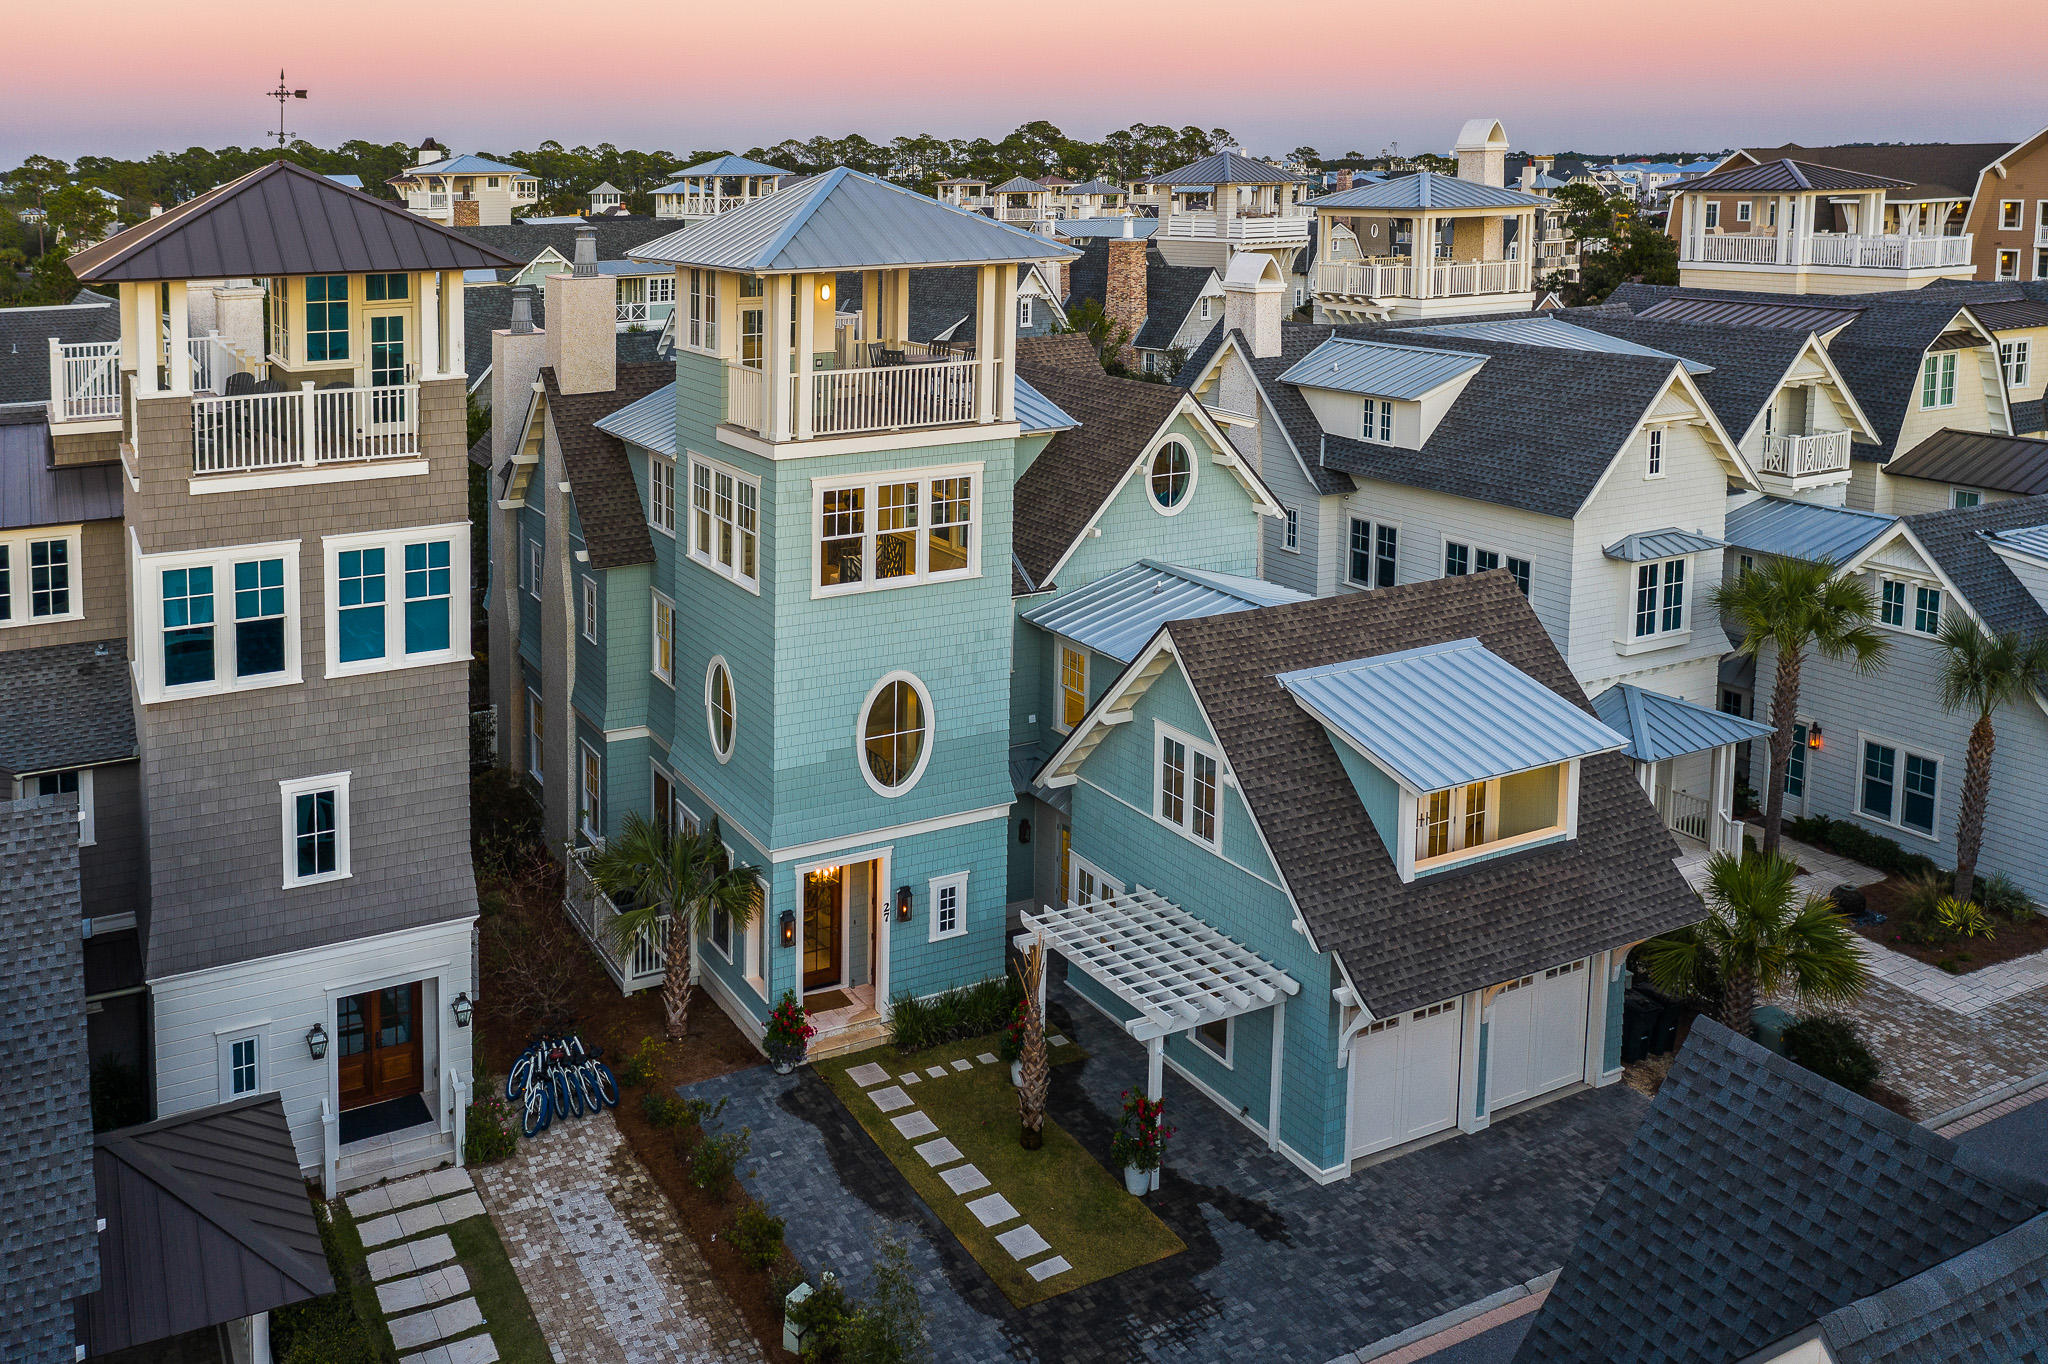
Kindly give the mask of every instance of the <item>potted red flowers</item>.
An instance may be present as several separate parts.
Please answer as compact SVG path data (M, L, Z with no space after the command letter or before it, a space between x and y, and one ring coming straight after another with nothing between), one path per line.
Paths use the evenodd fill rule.
M816 1028L807 1022L805 1010L792 991L786 991L768 1019L764 1040L764 1047L777 1073L787 1075L804 1059L809 1038L815 1034Z
M1173 1129L1162 1126L1163 1100L1151 1100L1127 1090L1123 1094L1123 1111L1117 1132L1113 1137L1110 1151L1112 1163L1122 1167L1127 1190L1135 1196L1143 1196L1151 1187L1152 1175L1162 1164L1164 1141L1173 1135Z
M1019 999L1013 1011L1013 1018L1003 1032L1000 1047L1001 1059L1009 1065L1013 1086L1022 1089L1022 1060L1025 1026L1025 1000Z

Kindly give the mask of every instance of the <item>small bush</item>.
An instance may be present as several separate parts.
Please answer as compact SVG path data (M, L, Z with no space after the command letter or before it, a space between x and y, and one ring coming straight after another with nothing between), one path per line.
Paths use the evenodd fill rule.
M494 1087L468 1105L465 1127L465 1163L471 1165L486 1165L505 1159L512 1155L515 1147L515 1132L510 1106Z
M349 1263L331 1215L325 1208L315 1207L315 1220L336 1288L336 1292L275 1310L271 1315L271 1342L273 1357L280 1364L378 1364L380 1353L363 1321L357 1316L347 1285L351 1282Z
M2023 922L2035 912L2031 898L2009 877L2000 872L1987 880L1980 878L1977 889L1977 899L1987 912L2011 922Z
M1879 1072L1879 1065L1861 1039L1854 1025L1841 1017L1821 1015L1801 1020L1784 1031L1784 1047L1788 1059L1852 1091L1861 1093L1874 1082Z
M1829 850L1890 875L1913 876L1941 874L1938 864L1926 856L1910 852L1895 840L1873 833L1850 821L1814 816L1786 822L1785 833L1793 839Z
M842 1342L850 1312L850 1306L844 1291L835 1278L821 1276L821 1281L806 1298L789 1309L788 1317L807 1333L802 1358L806 1364L823 1364L841 1359Z
M1966 941L1976 938L1992 939L1995 934L1982 906L1973 901L1959 901L1951 896L1944 896L1934 907L1934 919L1941 932L1951 941Z
M729 1233L729 1239L745 1263L751 1268L766 1270L780 1258L784 1242L785 1220L770 1215L756 1202L747 1199L738 1210Z
M667 1060L668 1046L661 1037L651 1034L642 1039L637 1047L622 1059L617 1075L618 1080L624 1086L637 1088L650 1082L659 1075Z
M492 768L472 780L470 812L474 856L481 870L508 873L522 862L546 854L540 809L519 775L507 769Z
M650 1091L642 1096L641 1105L643 1115L649 1124L659 1129L674 1129L683 1125L688 1115L684 1101L674 1095L660 1091Z
M723 1199L735 1175L739 1164L750 1151L751 1129L743 1127L737 1131L705 1137L690 1158L690 1172L692 1181L698 1188L716 1193Z
M1908 942L1923 946L1935 946L1947 941L1948 937L1939 920L1937 911L1941 903L1949 897L1951 882L1936 871L1906 878L1898 904L1899 934Z
M902 995L892 1002L890 1040L900 1053L911 1054L964 1038L981 1036L1003 1030L1012 1022L1021 996L1021 988L1012 977L993 977L947 993L924 998Z

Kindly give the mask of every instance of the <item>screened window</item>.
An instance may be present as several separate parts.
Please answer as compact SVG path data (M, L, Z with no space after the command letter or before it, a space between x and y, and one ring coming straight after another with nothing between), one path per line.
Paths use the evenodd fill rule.
M1637 567L1633 617L1633 636L1639 640L1679 632L1685 628L1685 599L1686 561L1683 557L1641 564Z
M862 716L861 739L864 771L872 787L885 796L898 794L912 786L922 772L928 752L930 732L929 701L921 685L904 673L886 678L873 694Z
M816 587L821 593L898 586L973 574L976 568L974 474L902 476L818 490L814 516L818 569Z
M692 455L690 464L692 505L689 553L692 559L715 572L750 588L757 586L759 570L759 482L728 467Z
M1184 502L1191 488L1194 476L1192 460L1187 446L1180 441L1170 441L1155 454L1151 464L1149 483L1153 500L1159 508L1166 510L1176 509Z
M1920 408L1925 409L1949 407L1955 404L1957 352L1952 351L1925 356L1921 379Z
M304 281L305 307L305 360L312 362L349 359L349 281L347 275L307 276Z

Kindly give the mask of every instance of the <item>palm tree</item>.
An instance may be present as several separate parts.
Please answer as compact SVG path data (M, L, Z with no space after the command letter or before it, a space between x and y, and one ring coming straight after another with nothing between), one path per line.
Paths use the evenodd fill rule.
M1942 705L1952 712L1974 707L1977 717L1970 733L1957 829L1957 858L1953 894L1958 901L1971 900L1987 804L1995 737L1991 716L2000 706L2018 701L2048 678L2048 640L2009 633L1989 634L1966 614L1951 611L1941 627L1939 641L1945 652L1940 684Z
M1847 661L1861 674L1875 673L1881 665L1888 641L1872 624L1871 593L1861 580L1837 575L1831 563L1771 557L1733 578L1724 578L1711 597L1714 609L1732 619L1740 633L1738 652L1755 658L1767 644L1775 649L1775 677L1772 700L1763 853L1776 854L1780 844L1786 772L1791 754L1803 663L1810 648L1829 660Z
M1705 899L1708 915L1696 925L1645 943L1641 953L1651 981L1658 989L1673 994L1710 994L1717 981L1720 987L1719 1021L1743 1036L1749 1036L1759 998L1789 989L1804 1001L1825 1005L1845 1003L1860 995L1868 982L1868 970L1853 931L1832 902L1816 896L1802 896L1795 885L1797 865L1775 853L1740 857L1724 852L1710 858Z
M641 933L657 934L659 921L666 917L669 923L663 993L667 1038L680 1043L686 1036L688 1011L694 992L692 950L695 934L709 932L715 913L726 915L735 933L747 927L755 911L758 893L757 868L733 864L721 841L715 819L699 833L659 828L635 812L627 815L620 833L606 841L589 860L590 874L609 897L631 900L631 907L622 910L610 928L622 953L630 951Z
M1045 966L1043 942L1034 940L1024 955L1018 973L1024 992L1024 1020L1019 1097L1021 1126L1020 1142L1025 1149L1034 1150L1041 1148L1049 1081L1049 1069L1042 1011L1039 1002L1039 991Z

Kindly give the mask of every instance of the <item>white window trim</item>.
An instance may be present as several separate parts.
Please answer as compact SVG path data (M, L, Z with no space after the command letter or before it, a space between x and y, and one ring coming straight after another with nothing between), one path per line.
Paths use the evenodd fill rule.
M1401 792L1399 805L1400 829L1397 861L1403 882L1459 864L1557 838L1576 839L1580 772L1578 759L1555 765L1560 768L1559 823L1472 846L1455 848L1434 857L1422 855L1420 837L1420 813L1428 793ZM1496 829L1500 805L1499 778L1488 779L1487 818L1489 828ZM1453 787L1452 828L1460 828L1463 817L1462 787Z
M1199 1026L1187 1030L1190 1042L1197 1052L1226 1069L1234 1069L1234 1053L1236 1016L1220 1019L1225 1031L1223 1050L1219 1052L1201 1034Z
M673 305L676 295L675 284L676 276L673 272L666 274L657 274L644 277L646 293L645 302L650 305Z
M672 687L674 683L675 648L674 643L674 601L656 589L650 589L650 672L656 678ZM661 650L662 638L661 623L664 610L668 613L669 665L665 670L661 663Z
M929 942L937 942L965 936L967 932L967 887L970 873L965 870L933 878L928 881L928 896ZM950 888L957 892L957 920L954 928L944 931L940 930L939 899L941 891Z
M1283 508L1284 517L1281 549L1287 552L1298 554L1302 552L1299 540L1299 513L1295 508Z
M1754 200L1739 200L1736 204L1736 222L1746 224L1753 222L1754 210Z
M1617 647L1626 654L1674 646L1690 639L1698 584L1694 570L1695 555L1687 554L1663 559L1626 563L1623 621ZM1636 598L1640 571L1649 563L1658 567L1655 628L1647 634L1636 634ZM1674 630L1663 627L1663 601L1667 584L1668 564L1685 563L1681 623Z
M1982 489L1953 485L1949 488L1949 509L1961 509L1965 506L1957 499L1966 494L1978 500L1967 505L1972 507L1982 505Z
M1720 206L1718 201L1708 199L1705 204L1705 217L1704 226L1709 229L1715 229L1719 228Z
M2027 388L2031 375L2031 338L2018 338L2003 342L1999 345L2001 371L2009 390Z
M1159 720L1155 720L1150 784L1152 794L1150 812L1154 821L1172 830L1196 846L1220 855L1224 834L1224 791L1229 784L1226 765L1219 747ZM1216 767L1215 834L1213 841L1203 839L1193 832L1195 778L1192 758L1197 752L1211 758ZM1183 805L1183 820L1177 823L1166 816L1163 809L1164 793L1162 786L1163 749L1169 739L1184 745L1189 756Z
M1358 438L1363 442L1379 445L1392 445L1397 443L1394 438L1395 404L1393 400L1369 397L1362 398L1361 419ZM1387 431L1383 438L1379 432L1382 427Z
M1018 298L1018 327L1023 328L1028 328L1034 325L1034 299L1027 296Z
M82 619L84 615L84 574L82 561L82 525L48 526L0 534L0 546L7 550L9 591L12 607L6 619L0 619L0 629L22 626L45 625ZM51 541L65 541L69 608L65 613L36 616L30 614L32 602L30 544Z
M1945 351L1926 355L1916 381L1919 387L1915 398L1920 411L1944 410L1956 406L1956 393L1961 385L1955 351ZM1926 381L1929 366L1934 367L1936 378L1936 402L1928 403L1926 396ZM1946 401L1941 400L1943 370L1951 371L1949 382L1946 386L1949 390Z
M327 643L325 677L334 678L470 661L470 526L465 522L362 534L323 536L325 630ZM339 554L352 550L381 547L386 550L385 621L386 654L382 658L343 663L339 658ZM404 575L403 556L405 545L443 539L450 541L449 648L428 653L410 654L403 653ZM288 563L287 588L295 582Z
M539 601L542 594L543 546L541 539L528 537L526 542L528 576L527 591L534 600Z
M282 887L289 889L349 879L351 875L350 802L350 772L345 771L313 777L279 780L282 832ZM335 871L302 877L296 874L296 796L325 790L334 791L335 831Z
M705 942L730 965L738 964L743 975L745 970L746 943L743 937L745 930L738 930L730 915L714 911L705 930ZM740 865L741 861L730 844L720 841L730 867ZM721 947L716 938L715 929L722 918L725 923L726 944ZM737 959L734 950L736 946L740 949Z
M139 555L131 537L131 589L135 621L143 623L140 642L133 645L138 689L144 704L296 684L302 680L299 540L173 554ZM285 609L285 666L282 671L241 680L234 675L233 563L268 558L283 559ZM163 678L162 573L201 566L213 568L215 676L209 681L167 687ZM333 594L329 591L329 639L333 639Z
M1353 522L1363 522L1368 528L1368 557L1370 570L1376 577L1379 561L1379 532L1382 527L1394 530L1396 539L1395 566L1395 584L1399 583L1399 554L1405 531L1401 522L1359 515L1346 511L1343 527L1342 572L1345 585L1362 590L1375 590L1376 582L1361 582L1351 576L1351 531Z
M810 546L810 594L813 599L891 590L923 584L969 580L981 577L987 489L983 463L882 471L836 477L817 476L811 479ZM930 485L933 480L965 476L971 478L971 513L968 522L968 563L965 568L938 573L919 571L883 580L873 578L878 486L914 482L920 485L921 518L928 515ZM863 489L863 582L827 585L817 582L822 558L824 498L827 491ZM920 519L917 540L921 562L928 548L925 533L929 528Z
M597 825L603 822L604 780L604 760L602 755L586 741L579 740L576 816L577 827L586 839L594 842L603 837L603 829L594 827L589 815L595 812ZM591 789L590 774L593 762L598 774L598 789L593 793Z
M1142 472L1144 498L1153 512L1164 517L1178 516L1193 504L1199 484L1200 461L1191 442L1179 435L1172 435L1156 442L1145 454ZM1188 484L1179 501L1169 507L1159 501L1153 490L1153 465L1169 448L1177 444L1188 457Z
M528 688L525 693L527 709L526 744L527 774L538 785L543 784L544 774L544 736L537 737L537 723L543 716L543 703L538 691Z
M1909 576L1894 572L1876 573L1877 587L1875 601L1879 608L1875 622L1881 628L1891 632L1925 640L1938 638L1941 621L1954 605L1941 583L1931 579ZM1923 589L1934 592L1938 599L1936 628L1934 632L1920 631L1913 622L1917 619L1918 591ZM1884 584L1893 581L1908 590L1901 604L1901 619L1897 625L1884 620Z
M244 1026L217 1035L217 1093L221 1102L263 1093L267 1061L264 1045L264 1032L262 1026ZM242 1042L254 1043L255 1082L251 1089L237 1093L233 1087L233 1047Z
M856 765L865 782L876 794L888 799L900 797L915 788L929 765L937 737L936 717L928 688L917 676L905 670L888 671L872 686L856 712L854 735ZM896 681L907 682L919 697L923 710L925 725L925 737L912 772L901 784L893 788L884 786L874 774L867 760L865 729L869 711L884 688Z
M683 487L680 481L683 475L675 458L651 450L648 455L649 481L648 506L648 523L652 529L673 539L676 535L675 522L677 511L677 498ZM654 493L661 475L665 470L667 477L667 521L660 517L661 505Z
M1511 553L1495 543L1482 543L1477 541L1452 539L1447 533L1441 536L1445 552L1440 558L1440 562L1446 561L1448 547L1454 544L1463 546L1467 552L1467 565L1465 577L1488 571L1507 571L1509 559L1520 560L1530 566L1531 588L1533 592L1533 560L1522 554ZM1478 566L1478 556L1483 553L1494 555L1497 561L1492 569L1483 569ZM1443 576L1452 576L1446 572Z
M1099 865L1072 850L1070 844L1068 858L1069 866L1068 883L1063 889L1068 904L1078 904L1077 887L1080 874L1084 871L1093 877L1096 887L1096 899L1089 903L1097 903L1124 893L1125 888L1122 882L1106 874ZM1106 891L1105 887L1113 888Z
M1880 734L1859 730L1854 758L1852 810L1857 817L1933 843L1940 843L1940 806L1948 772L1948 761L1945 754L1920 750ZM1908 756L1935 762L1937 769L1936 787L1933 794L1934 818L1932 831L1924 831L1902 823L1905 792L1905 767ZM1896 764L1893 776L1893 813L1889 818L1866 811L1863 802L1865 749L1871 743L1894 751Z
M2001 281L2009 280L2016 281L2020 278L2020 248L1999 248L1996 252L1994 267L1994 280ZM2010 270L2006 268L2010 260Z
M729 664L723 655L714 655L707 665L704 677L704 707L708 741L719 764L728 763L736 750L739 721L737 698L737 684ZM732 730L729 743L721 750L712 703L713 681L722 669L725 674L732 708Z
M2024 199L2000 200L1999 230L2022 230L2025 224ZM2012 210L2013 222L2006 222L2007 209Z
M1644 476L1646 480L1664 479L1667 475L1665 455L1666 431L1660 427L1651 427L1646 432Z
M1211 297L1204 296L1199 299L1199 320L1206 322L1213 320L1212 310L1214 305Z
M581 578L580 605L582 620L580 634L585 641L594 644L598 642L598 608L596 579L594 574L583 574Z
M1081 681L1082 706L1084 717L1087 707L1092 662L1090 649L1063 636L1054 635L1054 677L1055 687L1053 729L1062 734L1070 733L1074 726L1064 723L1066 693L1064 664L1066 651L1076 652L1082 660Z
M16 799L30 798L37 794L34 788L42 776L60 776L68 772L76 772L78 779L77 797L79 804L77 819L80 829L79 847L90 847L96 845L96 825L94 807L93 779L94 769L90 767L48 769L19 776L15 781L14 794Z
M686 467L677 470L683 481L676 491L682 503L677 510L687 521L684 539L688 559L758 596L760 592L758 571L763 554L761 533L763 514L759 479L723 462L693 452L688 452ZM721 474L730 477L735 483L734 563L729 567L719 562L714 547L698 543L695 495L695 469L702 466L715 478ZM742 556L738 519L738 487L742 484L752 487L755 495L755 549L756 575L748 576L739 570ZM719 522L714 514L714 536ZM814 488L814 502L819 498Z

